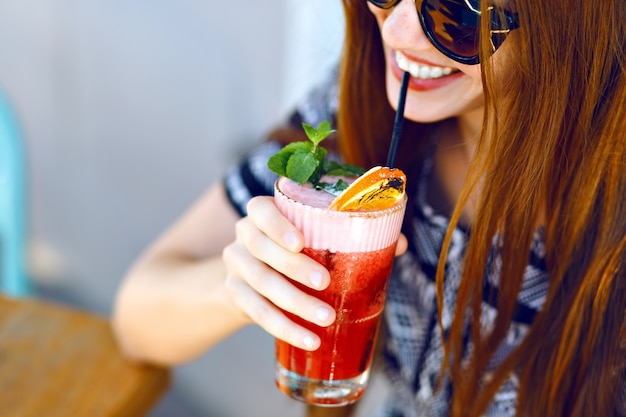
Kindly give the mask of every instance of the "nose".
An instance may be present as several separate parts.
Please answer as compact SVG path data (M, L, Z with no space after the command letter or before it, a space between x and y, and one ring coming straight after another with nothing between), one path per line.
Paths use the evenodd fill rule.
M427 49L432 47L422 28L420 23L415 0L400 0L396 6L379 12L384 13L384 22L382 26L381 35L385 43L390 47L397 50L407 50L418 51Z

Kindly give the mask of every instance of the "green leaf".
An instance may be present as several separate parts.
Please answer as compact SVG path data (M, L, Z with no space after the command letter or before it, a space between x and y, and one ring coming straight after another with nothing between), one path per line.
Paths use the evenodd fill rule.
M355 165L345 164L338 163L337 161L328 161L325 168L326 174L330 175L341 176L358 176L363 174L366 171L360 167Z
M302 184L308 181L314 173L320 164L320 161L316 159L313 153L299 150L291 155L286 167L286 176L296 182Z
M362 168L352 165L339 163L335 161L327 161L327 150L319 145L326 137L335 132L327 120L319 124L317 129L305 123L301 124L310 141L292 142L285 146L268 160L268 168L275 173L288 178L300 184L308 182L335 195L347 187L347 182L340 180L334 184L319 183L321 178L325 174L343 176L357 176L365 172Z
M283 147L280 151L269 158L267 165L270 170L280 176L287 176L287 166L289 160L294 153L300 151L305 152L312 152L314 145L310 142L293 142Z
M337 182L331 183L321 182L317 184L316 188L321 189L325 191L334 196L338 196L350 185L345 181L340 178Z
M315 139L317 138L317 129L316 129L312 126L302 122L302 126L306 134L310 141L316 144L320 142L315 143Z
M289 159L291 155L290 153L283 152L279 152L269 158L267 165L270 170L280 176L286 176L286 167Z
M302 141L298 142L293 142L286 145L278 152L282 153L284 152L292 154L297 151L312 152L314 147L313 143L309 142Z
M316 146L329 135L335 132L335 130L331 129L331 124L327 121L323 121L318 127L317 129L305 123L302 124L304 130L307 136L312 143Z
M309 182L314 185L317 185L321 177L326 173L325 168L325 163L327 153L326 149L320 146L315 148L314 156L315 160L320 161L315 171L311 175L308 181Z

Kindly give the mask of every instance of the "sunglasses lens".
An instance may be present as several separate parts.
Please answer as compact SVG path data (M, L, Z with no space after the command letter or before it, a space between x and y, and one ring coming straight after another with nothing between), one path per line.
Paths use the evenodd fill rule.
M468 58L477 56L479 48L479 26L480 18L479 14L469 9L464 0L423 0L421 10L422 15L432 41L439 47L458 57Z

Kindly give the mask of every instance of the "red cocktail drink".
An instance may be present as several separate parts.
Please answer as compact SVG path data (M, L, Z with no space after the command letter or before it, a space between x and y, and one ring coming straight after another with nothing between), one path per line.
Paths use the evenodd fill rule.
M337 319L331 326L324 328L305 321L294 315L285 313L294 321L318 334L321 339L321 347L314 351L305 351L280 340L276 341L277 366L276 381L281 390L292 397L309 403L321 405L344 405L355 401L362 395L365 389L384 302L387 279L391 270L406 203L406 198L393 207L383 210L348 212L333 211L326 208L333 198L310 194L323 192L300 186L285 179L277 181L275 200L278 207L306 237L304 253L326 267L330 271L331 282L328 288L322 291L316 291L295 282L302 290L323 300L335 308Z
M330 286L322 292L312 290L307 287L297 284L302 290L319 298L336 308L337 318L334 324L324 329L303 320L292 314L287 313L292 320L317 333L322 339L322 346L315 352L305 351L278 340L277 345L277 358L285 368L313 379L336 380L348 379L357 377L367 370L371 360L375 338L384 302L385 289L395 251L395 245L379 251L356 253L334 253L324 250L304 249L306 254L328 268L332 277Z

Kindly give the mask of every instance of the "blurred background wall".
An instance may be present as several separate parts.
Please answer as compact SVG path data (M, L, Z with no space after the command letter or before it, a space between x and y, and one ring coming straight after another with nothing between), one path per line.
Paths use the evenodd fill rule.
M297 100L332 66L340 52L343 24L340 0L287 0L230 2L207 0L0 0L0 87L14 107L22 127L28 159L28 208L31 273L44 295L103 314L109 314L116 289L126 269L139 253L186 209L250 145L256 143L269 128L284 118ZM274 386L272 370L273 340L258 329L249 327L197 360L176 370L174 388L154 415L231 417L297 415L301 406L285 398Z

